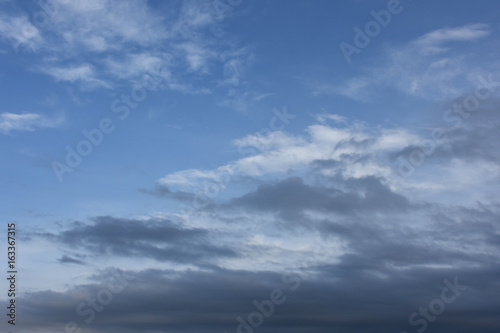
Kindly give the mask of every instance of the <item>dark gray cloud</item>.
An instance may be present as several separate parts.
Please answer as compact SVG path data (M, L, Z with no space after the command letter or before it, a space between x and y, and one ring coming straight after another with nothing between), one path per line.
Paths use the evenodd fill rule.
M83 265L87 264L85 262L75 258L70 257L66 255L63 255L62 257L58 259L58 263L59 262L63 264L72 264Z
M155 185L157 186L153 189L139 189L139 192L145 193L150 195L172 199L182 201L191 202L195 198L195 194L193 193L188 192L184 191L174 191L170 190L167 186L159 185Z
M382 211L404 211L412 206L404 196L393 192L376 177L370 176L357 179L342 179L342 189L333 186L329 187L317 185L307 185L300 177L291 177L274 184L265 184L258 187L258 189L233 200L228 206L262 210L275 211L279 212L286 216L290 213L299 212L305 210L314 210L342 214L353 214L357 212Z
M101 311L94 311L96 319L86 324L90 312L80 316L75 311L83 302L85 310L88 297L95 298L112 283L116 270L107 270L91 276L92 283L80 285L63 292L48 291L29 293L20 300L20 309L24 316L20 333L30 332L61 331L67 322L74 321L81 328L93 333L118 332L238 332L238 316L248 321L248 316L258 310L254 303L270 299L271 290L281 289L287 299L281 304L275 304L273 314L263 318L263 324L252 332L280 332L310 333L336 332L353 333L416 332L423 327L423 315L418 314L420 308L427 308L441 298L447 281L467 287L432 321L427 321L426 332L467 332L496 333L500 327L499 313L500 301L494 295L500 288L500 267L497 253L500 249L500 206L496 204L479 204L475 207L447 206L431 203L411 207L421 219L418 225L402 210L389 209L384 213L351 215L341 214L331 218L307 221L330 241L337 239L347 242L348 251L340 255L336 263L327 263L314 257L308 258L294 270L233 270L205 265L202 270L176 271L157 269L126 272L128 282ZM54 236L67 243L97 248L105 252L124 251L122 241L128 238L130 251L142 250L132 239L140 241L196 244L196 240L210 233L204 229L187 229L168 220L153 220L141 221L101 217L95 219L93 224L76 223L71 229ZM345 192L317 186L307 186L300 178L292 178L252 193L263 193L271 198L275 189L304 189L316 199L330 198ZM344 189L382 193L387 190L377 178L345 180ZM260 210L284 209L281 203L268 207L259 198L251 197L250 203ZM420 324L411 325L408 318L414 313ZM301 204L295 197L289 196L288 203ZM315 207L310 201L300 207ZM319 256L332 255L327 251Z
M128 257L144 257L153 258L160 261L172 261L182 263L208 262L212 259L220 257L233 257L237 255L235 251L225 246L214 245L211 234L207 229L193 228L186 228L167 219L156 219L142 220L124 219L106 216L94 218L92 223L75 222L71 228L56 234L39 234L43 237L50 237L64 244L83 249L98 255L110 255Z
M61 332L65 322L73 321L83 328L97 333L112 332L237 332L239 315L247 321L250 313L258 311L254 303L270 299L271 290L281 289L284 296L284 303L274 305L274 312L268 317L263 317L263 324L254 332L367 332L414 332L421 326L411 326L408 321L410 314L419 311L419 307L429 307L430 302L440 298L446 279L453 284L464 285L468 288L462 291L433 322L428 322L428 332L497 332L500 327L498 316L499 300L491 295L491 291L498 288L499 267L467 267L462 269L430 268L416 268L401 270L386 266L379 267L375 270L365 265L353 265L350 256L346 256L339 264L319 267L316 275L308 277L284 272L255 272L216 269L212 271L179 273L165 270L150 270L135 272L127 272L129 280L121 292L114 294L111 302L100 312L95 311L95 319L89 323L84 322L91 315L77 316L75 309L89 297L96 297L101 290L109 288L102 282L110 272L103 272L93 284L82 285L65 292L48 291L28 294L21 301L21 310L24 314L24 329L35 328Z
M480 159L498 163L500 162L500 153L497 144L500 140L500 123L493 123L488 126L481 125L471 129L456 129L448 133L448 137L450 141L446 144L441 146L436 150L436 154L441 157L448 158L462 158L468 160Z
M494 265L498 262L496 252L500 245L500 211L499 204L484 205L480 204L474 207L448 206L428 203L415 206L412 214L420 217L416 218L403 213L365 216L358 216L355 220L351 218L335 219L326 219L310 223L324 234L334 235L347 242L351 252L348 256L354 265L361 267L371 267L376 270L388 266L406 267L423 266L450 266L454 267L473 266L479 262L483 264Z
M493 123L486 125L478 125L471 128L453 128L443 129L444 136L442 140L432 140L429 133L429 139L406 147L394 153L390 154L389 159L394 160L399 157L408 158L413 151L421 151L425 153L425 160L439 163L443 161L458 158L468 161L474 161L483 160L493 162L497 164L500 163L500 152L497 148L497 143L500 139L500 123Z
M400 157L404 157L408 158L413 151L420 150L425 152L425 160L428 161L440 162L454 158L460 158L468 161L479 160L483 160L493 162L498 164L500 161L500 151L497 147L500 137L500 115L497 108L500 106L500 101L494 99L486 102L479 109L473 112L455 112L449 113L441 109L442 116L444 111L447 116L445 118L452 121L445 121L442 119L435 120L435 126L421 136L425 141L417 142L389 155L391 161ZM460 98L448 105L449 110L453 110L453 104L460 102ZM440 132L439 137L435 137L433 133L436 131Z

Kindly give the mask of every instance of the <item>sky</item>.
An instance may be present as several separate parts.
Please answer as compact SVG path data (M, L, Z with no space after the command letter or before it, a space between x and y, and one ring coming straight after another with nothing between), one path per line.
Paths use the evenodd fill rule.
M220 332L255 333L461 332L496 333L500 328L500 149L500 61L500 5L497 1L365 0L148 0L1 0L0 5L0 180L2 269L7 277L7 225L16 225L16 326L8 324L9 280L1 284L2 332L33 333L97 333L118 332L161 333Z

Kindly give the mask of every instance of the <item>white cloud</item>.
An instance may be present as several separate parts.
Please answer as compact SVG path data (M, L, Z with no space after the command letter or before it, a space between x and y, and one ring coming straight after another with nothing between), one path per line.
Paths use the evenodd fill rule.
M175 47L183 53L190 70L195 72L200 70L203 74L208 72L207 63L210 59L214 59L216 55L214 51L208 48L200 42L187 42L180 44Z
M305 135L294 135L279 131L249 135L232 141L243 157L212 170L200 170L192 169L168 174L158 182L172 189L194 191L201 189L203 182L214 180L218 182L229 174L232 181L247 177L266 179L277 179L295 174L303 176L309 174L316 164L321 165L323 160L327 167L320 167L312 173L316 176L354 178L373 176L383 179L392 189L411 197L418 197L423 200L434 195L439 202L439 194L455 189L462 189L473 184L486 184L500 178L500 169L496 163L475 159L470 161L458 156L450 158L444 153L435 152L409 177L404 178L398 174L400 163L395 157L402 153L407 158L409 148L417 146L429 138L402 128L383 128L371 129L360 123L351 123L345 118L334 115L323 114L317 117L321 123L308 126ZM466 196L462 196L461 200L473 202L480 193L470 193ZM338 122L328 126L323 119L341 120L340 127Z
M84 2L70 1L59 4L57 12L50 18L47 29L56 34L60 32L66 44L64 47L69 47L70 51L81 50L99 52L107 50L114 51L121 49L128 43L132 43L144 46L150 45L164 39L164 29L161 16L150 9L144 1L127 1L93 0ZM57 44L51 46L57 49Z
M168 68L172 66L174 61L173 56L168 53L161 53L143 52L141 53L129 54L120 59L116 57L108 57L103 61L109 74L116 78L123 79L134 79L144 74L148 73L156 77L160 76L164 79L168 79L170 75Z
M348 80L340 86L336 86L331 84L319 84L313 85L314 88L313 95L316 96L323 94L336 94L344 96L348 98L361 101L365 101L369 100L371 94L367 88L372 84L371 79L364 77L355 77Z
M8 112L0 114L0 132L6 134L12 131L33 131L37 128L52 128L56 127L61 124L63 120L62 118L50 119L46 117L39 114L31 113L17 114Z
M254 147L262 151L266 150L277 149L288 147L292 145L304 144L304 140L301 138L297 138L280 131L273 131L275 132L266 133L263 135L259 134L255 135L248 135L242 138L234 140L233 143L238 147L244 148L245 147Z
M181 185L192 189L198 187L203 180L216 179L222 174L227 173L243 176L262 177L277 175L286 175L291 169L300 172L308 169L311 163L317 160L327 160L336 161L337 166L327 172L340 173L347 177L362 177L371 175L391 178L397 178L386 156L391 152L395 152L419 141L420 137L402 129L383 129L372 132L360 124L351 124L344 128L339 128L322 124L315 124L308 127L305 135L293 135L278 131L262 134L248 135L233 142L240 152L246 156L213 170L190 170L175 172L160 179L159 183L168 186ZM338 119L337 115L332 115L332 119ZM322 114L323 119L329 116Z
M206 171L194 169L182 170L184 171L175 172L166 176L159 180L159 183L166 186L186 186L190 187L195 186L200 179L206 179L204 180L214 179L217 175L215 171Z
M154 5L145 1L90 0L85 2L71 1L53 1L54 9L38 29L31 24L27 16L0 15L0 38L12 44L16 49L23 45L24 51L35 52L41 61L30 66L61 81L83 84L88 88L112 87L119 83L135 84L140 76L162 68L166 85L161 86L189 93L207 91L207 87L191 87L192 75L211 74L216 62L227 62L227 56L231 54L242 56L241 48L237 48L234 42L224 37L224 33L220 27L216 27L219 23L214 5L211 1L162 2Z
M77 80L81 80L86 81L92 80L94 76L94 71L90 65L85 64L76 67L60 68L52 67L51 69L50 67L46 69L46 73L61 81L68 81L73 82Z
M53 77L58 81L75 82L80 82L84 84L88 87L102 87L111 88L110 84L98 78L96 72L92 66L88 64L83 64L67 67L59 67L55 65L41 67L41 70L45 73Z
M189 40L195 36L194 32L199 29L212 25L217 19L215 9L212 2L206 1L185 0L183 3L179 13L178 20L174 21L171 27L170 31L172 35L184 37Z
M328 120L332 120L333 122L345 124L347 123L347 118L339 115L337 114L321 114L316 116L316 120L321 123L324 124L326 124Z
M485 24L470 24L465 26L453 28L443 28L429 33L417 39L414 44L418 46L423 54L431 54L444 52L448 50L442 44L452 41L473 41L488 36L490 32Z
M37 51L42 45L44 41L38 29L30 22L26 16L20 16L22 15L15 16L4 14L0 14L0 39L9 42L16 51L21 47L23 47L32 51Z
M471 24L453 28L448 27L433 31L403 45L388 47L384 53L384 57L378 64L364 69L365 74L350 78L341 84L327 83L317 83L312 85L314 95L325 94L333 94L340 95L363 102L380 96L379 92L381 88L390 88L409 96L433 101L454 98L475 87L479 75L486 73L498 72L499 68L494 61L485 61L485 59L493 59L495 55L484 51L484 48L471 48L467 43L477 42L491 34L487 26L483 24Z

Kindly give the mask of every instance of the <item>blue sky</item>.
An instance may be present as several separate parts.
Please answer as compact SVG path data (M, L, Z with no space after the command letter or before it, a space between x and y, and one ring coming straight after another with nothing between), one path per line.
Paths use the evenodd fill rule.
M289 272L304 285L285 304L254 330L284 332L360 331L367 325L378 331L416 331L424 325L407 323L412 312L438 296L444 280L458 278L470 287L426 330L436 332L459 331L496 332L500 325L494 314L495 300L480 300L490 289L498 289L499 192L498 113L500 81L498 3L494 1L274 1L222 0L151 1L71 0L0 1L0 144L2 157L0 166L3 221L17 223L21 280L18 332L62 331L69 321L90 332L216 332L245 330L237 319L255 311L252 301L267 296L284 272ZM103 287L112 272L127 273L133 281L99 315L88 324L75 308ZM331 256L315 257L316 246L327 247ZM162 314L160 310L187 313L183 318ZM210 312L211 294L223 296ZM145 307L133 316L133 302ZM459 328L452 321L467 312ZM155 292L173 301L156 300ZM365 304L379 304L374 310Z

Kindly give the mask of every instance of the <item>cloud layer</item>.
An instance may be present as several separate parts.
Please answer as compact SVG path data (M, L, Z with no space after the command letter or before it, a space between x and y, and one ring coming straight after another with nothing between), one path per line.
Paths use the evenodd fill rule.
M82 2L57 0L16 7L15 2L0 0L0 39L9 49L8 61L19 58L23 73L9 92L26 83L43 90L48 83L55 92L38 105L66 115L53 118L35 107L39 96L26 108L23 100L10 100L0 115L2 147L17 158L4 163L5 209L19 226L21 285L16 302L20 320L17 332L138 332L143 333L222 332L344 332L499 332L498 312L500 224L500 154L497 148L500 137L500 74L495 46L497 26L465 18L450 26L419 24L420 36L406 30L406 37L371 46L376 55L356 70L337 63L332 67L324 31L336 32L346 15L332 2L296 2L277 7L275 2L243 2L239 0L187 1L91 0ZM113 123L113 136L89 126L108 121L109 111L128 110L127 97L149 78L155 82L148 99L128 121ZM16 163L29 157L47 165L56 143L69 154L63 157L75 177L59 184L42 172ZM303 82L294 82L297 67L316 75L304 93ZM71 146L86 159L71 164ZM328 54L328 66L315 58L315 51ZM254 105L263 105L272 112L270 121L262 109ZM276 109L284 94L288 108ZM263 121L268 125L258 132L250 131ZM55 131L64 123L74 131ZM59 92L72 101L59 103ZM272 56L262 51L262 45L272 50ZM16 212L32 205L23 215Z

